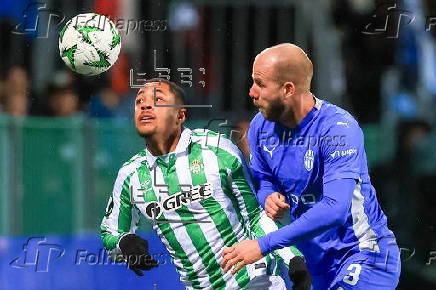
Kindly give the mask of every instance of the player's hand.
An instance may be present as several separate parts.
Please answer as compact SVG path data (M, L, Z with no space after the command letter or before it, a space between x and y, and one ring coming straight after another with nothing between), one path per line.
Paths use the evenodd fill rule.
M233 275L238 271L245 265L254 263L263 257L260 248L259 244L257 240L245 240L231 247L224 248L223 253L224 258L221 264L221 266L225 272L226 272L235 265L236 265L232 271Z
M148 245L147 241L134 234L128 234L123 236L119 242L119 247L129 268L135 272L139 277L144 275L141 270L149 270L153 268L158 266L158 262L152 258L148 252Z
M286 197L278 192L274 192L267 197L265 203L265 210L267 214L267 216L271 218L272 219L278 219L282 218L285 212L290 209L290 205L286 202Z
M293 290L310 290L311 288L311 277L308 271L307 266L303 257L299 256L296 256L290 260L289 265L289 277L290 279L293 283Z

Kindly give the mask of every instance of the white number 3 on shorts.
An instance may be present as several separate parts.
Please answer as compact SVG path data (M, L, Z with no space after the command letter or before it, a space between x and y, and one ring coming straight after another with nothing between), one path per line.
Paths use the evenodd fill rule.
M343 278L343 282L344 282L350 285L356 285L359 279L359 277L361 270L361 265L359 264L350 264L347 270L350 271L348 275L347 275Z

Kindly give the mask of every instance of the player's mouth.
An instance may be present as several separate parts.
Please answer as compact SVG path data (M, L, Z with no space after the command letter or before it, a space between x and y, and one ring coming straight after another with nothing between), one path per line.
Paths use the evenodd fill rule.
M138 119L140 123L147 123L152 122L155 118L156 117L152 114L142 114Z

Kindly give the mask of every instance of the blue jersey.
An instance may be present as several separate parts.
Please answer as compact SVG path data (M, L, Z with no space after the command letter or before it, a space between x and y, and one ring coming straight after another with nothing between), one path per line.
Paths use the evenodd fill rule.
M293 233L293 241L280 240L284 234L285 228L279 232L269 234L270 240L259 240L262 253L281 247L288 242L295 242L306 257L310 271L314 276L339 266L350 256L363 251L380 253L386 243L379 241L383 238L390 238L395 241L393 233L387 228L387 220L377 201L375 190L371 184L368 171L362 131L357 122L348 112L328 102L317 99L315 106L299 124L296 128L290 129L277 122L268 121L259 112L252 120L249 131L250 163L259 202L264 207L266 197L273 192L278 191L284 195L291 206L291 218L295 220L306 213L324 199L326 184L333 181L346 179L353 181L349 193L349 202L345 209L344 220L338 225L324 229L320 227L318 232L309 238L302 233ZM333 213L326 208L317 207L311 214L317 214L317 221L328 220ZM337 202L342 201L343 197L338 197Z

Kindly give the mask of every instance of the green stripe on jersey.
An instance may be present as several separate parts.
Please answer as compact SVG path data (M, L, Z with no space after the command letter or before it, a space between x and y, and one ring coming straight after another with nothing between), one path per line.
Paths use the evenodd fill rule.
M122 190L120 197L120 201L118 221L118 231L125 233L130 231L130 229L132 218L132 210L133 206L130 199L130 180L133 173L131 173L125 180L123 183Z
M105 248L109 250L113 250L117 245L121 236L114 236L112 235L108 232L106 227L102 224L100 227L100 230L103 244Z
M225 246L229 247L237 243L238 241L228 217L221 205L213 198L209 198L199 202L209 214L222 239L224 242ZM204 170L204 164L201 145L197 144L191 144L190 153L188 156L189 165L192 166L198 163L198 170L190 170L193 186L204 184L208 182ZM236 274L236 280L241 288L248 284L250 279L245 266ZM239 212L238 208L234 208L234 212Z
M220 266L215 257L214 253L209 245L205 236L199 225L196 223L186 223L184 225L186 230L202 261L209 276L209 280L213 288L223 288L226 284L222 277L222 274ZM169 185L169 194L171 195L181 191L175 166L167 167L168 166L162 159L158 158L157 163L163 174L165 184ZM175 211L180 217L182 221L193 221L194 217L188 208L184 205ZM170 164L172 159L173 155L170 158Z
M218 147L208 146L211 150L216 152L219 165L220 169L226 170L228 167L232 172L232 177L233 181L242 197L245 209L248 215L249 221L251 226L259 221L260 215L261 210L254 194L248 182L248 178L244 174L243 169L243 165L239 159L235 156L227 151L223 149Z
M176 236L169 223L156 223L157 226L161 232L163 236L160 238L165 238L171 248L175 254L179 259L184 268L187 272L186 276L187 280L191 283L193 288L200 288L200 284L197 276L192 264L183 248L178 241ZM141 184L145 183L146 181L155 182L152 178L149 170L147 165L143 165L137 169L138 177ZM152 187L149 192L153 195L152 196L151 200L157 201L157 197ZM163 213L159 219L166 219ZM177 264L175 264L179 272L182 271Z
M131 173L124 179L121 190L120 199L119 211L117 221L118 221L117 230L118 233L121 234L129 232L130 230L132 216L132 205L130 201L130 191L129 186L131 177L134 173ZM106 227L103 222L100 228L101 232L102 240L104 245L107 249L112 250L116 247L122 235L118 235L114 236L109 233ZM106 221L107 217L104 218Z

